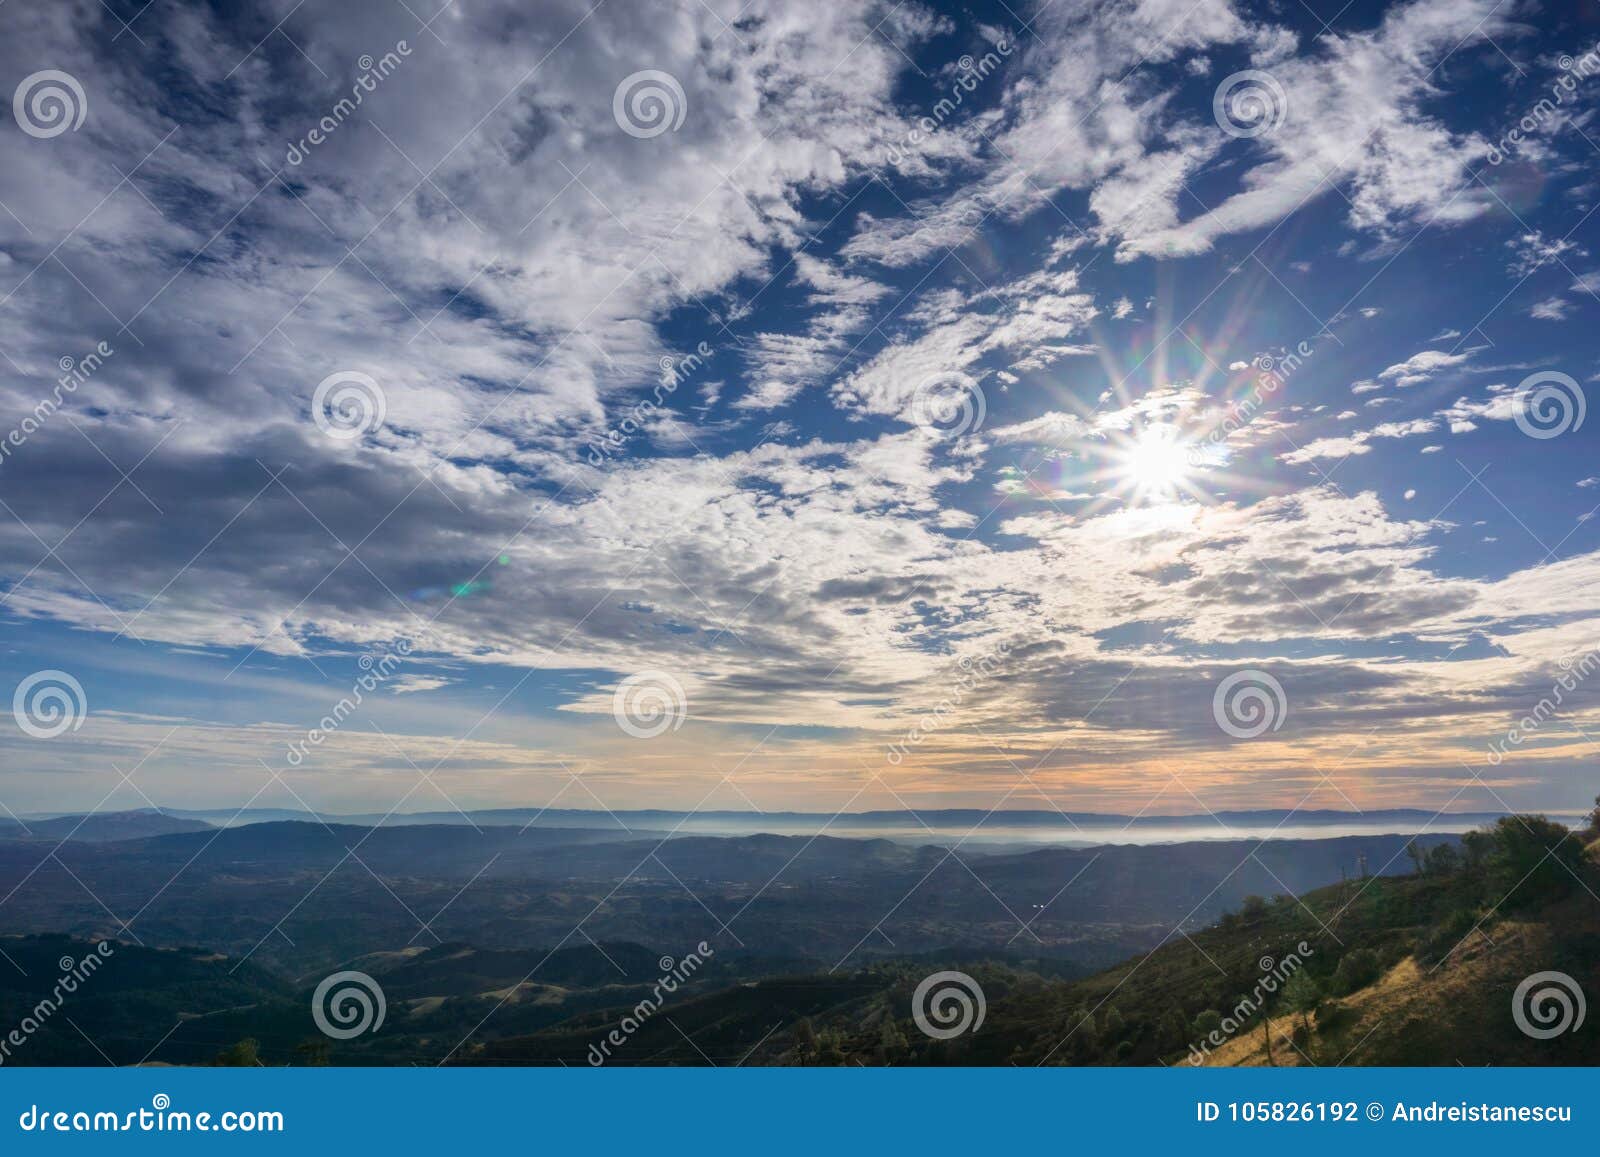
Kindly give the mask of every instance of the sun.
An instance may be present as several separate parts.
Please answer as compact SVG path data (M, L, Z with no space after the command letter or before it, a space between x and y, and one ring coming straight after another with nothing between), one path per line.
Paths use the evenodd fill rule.
M1116 468L1121 488L1127 490L1138 500L1153 503L1174 500L1183 492L1192 490L1194 467L1190 446L1180 438L1171 426L1152 425L1146 427L1120 448Z

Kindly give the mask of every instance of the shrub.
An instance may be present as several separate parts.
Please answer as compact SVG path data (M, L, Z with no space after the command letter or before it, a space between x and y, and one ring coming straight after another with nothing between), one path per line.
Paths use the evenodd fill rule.
M1358 948L1344 954L1333 973L1332 990L1338 995L1348 995L1376 981L1381 973L1381 969L1377 953L1370 949Z
M1418 957L1429 964L1440 962L1452 953L1478 924L1479 919L1474 909L1457 909L1433 929L1419 950Z
M1335 1001L1325 1001L1318 1005L1315 1015L1315 1019L1318 1030L1325 1033L1336 1034L1349 1027L1356 1019L1354 1011L1348 1007Z
M1584 861L1584 848L1566 826L1535 815L1515 815L1501 818L1490 830L1495 842L1488 858L1488 903L1511 909L1536 907L1567 894L1576 886Z

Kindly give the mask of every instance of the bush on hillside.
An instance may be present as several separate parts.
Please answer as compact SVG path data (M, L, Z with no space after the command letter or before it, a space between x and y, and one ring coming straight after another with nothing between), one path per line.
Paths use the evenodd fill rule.
M1336 995L1347 995L1363 988L1377 980L1382 971L1377 953L1367 948L1358 948L1344 954L1334 972L1331 988Z
M1501 818L1490 830L1495 843L1486 860L1487 903L1510 910L1537 907L1568 894L1578 885L1585 858L1583 845L1565 826L1540 816L1516 815Z

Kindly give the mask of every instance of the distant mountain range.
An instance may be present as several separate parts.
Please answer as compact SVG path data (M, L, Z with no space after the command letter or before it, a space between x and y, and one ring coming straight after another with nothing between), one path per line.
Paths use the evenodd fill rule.
M1050 843L1101 843L1240 838L1289 827L1280 836L1309 831L1358 834L1431 832L1460 833L1497 820L1502 812L1437 813L1426 809L1404 808L1366 811L1262 809L1179 815L1139 815L1041 810L916 809L843 813L639 810L622 811L520 808L396 813L337 813L275 808L207 809L162 808L95 815L72 838L88 840L123 839L197 829L196 825L226 827L279 822L315 822L366 827L427 825L560 828L709 835L757 834L875 836L913 844L961 837L969 832L1026 844L1031 836ZM82 817L49 813L23 820L31 831L61 838ZM16 835L18 821L0 821L0 836ZM1574 820L1578 816L1554 815L1555 819Z
M0 839L36 839L58 841L70 839L85 842L111 842L187 832L214 830L214 825L201 819L150 809L139 810L16 820L0 819Z
M90 941L116 942L106 980L41 1037L25 1063L90 1063L97 1059L175 1063L587 1063L584 1051L692 947L711 962L618 1063L699 1063L687 1055L761 1063L1175 1063L1198 1033L1302 939L1324 999L1317 1007L1280 997L1278 1050L1336 1062L1361 1045L1366 1064L1467 1058L1512 1064L1541 1058L1506 1028L1509 989L1536 967L1600 983L1595 853L1560 826L1521 816L1471 839L1448 832L1349 834L1351 813L1317 812L1323 835L1137 842L1106 828L1094 847L1019 839L973 848L956 839L866 839L865 827L815 834L673 832L668 812L584 815L608 826L326 823L309 817L212 827L192 814L145 811L0 824L0 964L0 1024L27 1015L63 955L81 955ZM911 991L929 973L953 966L981 978L991 1009L982 1035L946 1049L907 1029ZM330 973L354 968L379 979L392 1008L383 1033L332 1044L313 1025L308 993ZM1266 1023L1230 1039L1221 1063L1255 1063L1270 1039ZM1263 833L1286 813L1229 813ZM1588 1037L1554 1058L1589 1062ZM1420 826L1429 813L1402 811L1381 814Z
M157 1063L161 1064L590 1064L590 1049L651 995L663 970L701 939L715 943L702 968L607 1061L616 1064L1176 1064L1198 1058L1195 1041L1208 1041L1207 1064L1593 1064L1600 1055L1592 1025L1545 1043L1518 1030L1513 994L1525 976L1554 967L1594 992L1600 912L1592 899L1599 846L1546 849L1511 827L1507 862L1438 834L1414 840L1428 875L1398 875L1413 863L1403 837L1038 850L956 863L937 847L909 848L879 840L685 837L650 857L644 841L593 842L593 832L407 826L383 829L298 822L256 825L61 849L62 865L40 863L37 841L0 842L0 888L16 886L0 950L16 967L0 970L0 1023L19 1023L48 991L59 958L87 956L92 940L115 939L114 960L73 1001L72 1018L46 1023L21 1061L27 1064ZM311 991L332 970L354 968L377 980L390 1009L381 1031L332 1042L315 1027ZM929 1040L913 1026L914 989L934 971L956 967L976 979L989 1006L981 1028L950 1042ZM1311 980L1262 995L1261 978L1291 959ZM419 937L404 905L425 911L441 935ZM132 914L140 941L112 927L111 910ZM481 884L460 884L474 856L485 857ZM1507 897L1505 878L1527 883Z
M708 835L642 830L412 824L376 827L300 820L205 829L114 841L0 839L0 903L8 931L122 937L131 932L146 944L197 945L294 972L332 966L361 954L454 939L492 950L558 945L578 925L594 939L673 949L709 938L721 952L809 958L817 967L868 957L956 948L1031 954L1094 968L1156 943L1174 924L1201 927L1253 894L1296 893L1346 879L1406 870L1408 846L1422 851L1459 838L1448 833L1190 841L1186 843L964 847L957 839L910 842L846 835Z

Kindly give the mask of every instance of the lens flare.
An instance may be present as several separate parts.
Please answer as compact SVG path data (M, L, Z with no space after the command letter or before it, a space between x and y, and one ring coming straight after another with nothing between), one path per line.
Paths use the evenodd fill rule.
M1191 446L1184 442L1171 426L1154 425L1146 427L1117 451L1114 470L1120 487L1138 502L1153 503L1172 501L1191 489L1195 465Z

